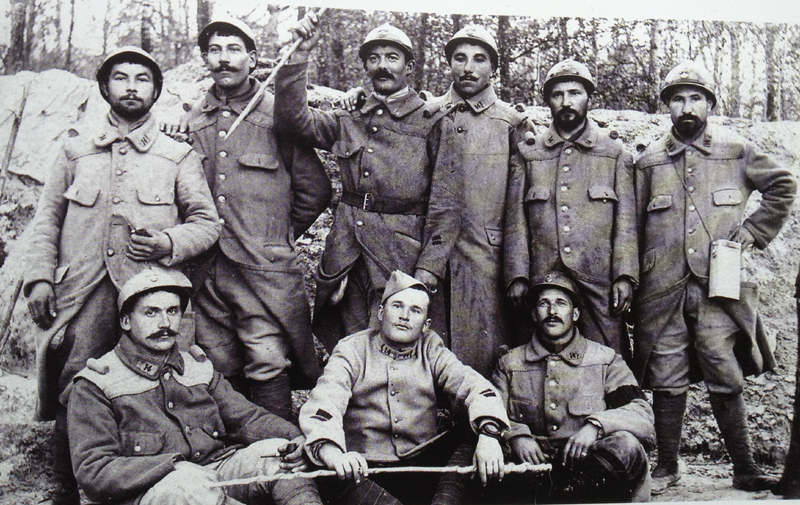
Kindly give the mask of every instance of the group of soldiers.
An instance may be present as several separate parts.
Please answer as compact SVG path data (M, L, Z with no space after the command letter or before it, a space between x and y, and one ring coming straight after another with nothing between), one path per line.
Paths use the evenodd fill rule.
M583 63L565 59L548 71L541 93L552 114L552 126L538 136L523 110L499 101L491 79L498 66L497 42L486 28L472 24L454 34L444 47L453 82L445 95L430 99L409 87L415 67L413 43L405 33L387 23L369 32L358 52L373 91L350 95L353 106L326 111L308 107L308 56L319 40L318 20L312 11L292 30L299 46L275 75L275 94L262 93L251 73L257 66L255 36L238 20L213 21L198 34L198 46L215 83L187 115L189 143L173 127L162 133L150 109L161 93L163 78L156 60L139 48L125 47L106 57L96 76L110 111L99 123L71 128L43 192L34 223L24 288L38 333L39 419L56 419L52 461L58 484L48 503L78 505L80 487L91 500L107 503L256 503L268 494L278 503L462 503L498 500L528 502L552 499L642 501L678 483L680 440L689 384L703 379L733 467L733 486L745 490L769 490L776 482L756 466L749 446L743 378L775 365L758 315L755 285L738 279L742 253L768 246L789 216L796 191L794 176L735 133L707 121L717 101L711 75L695 62L681 63L667 75L661 93L673 127L633 160L617 134L586 118L596 81ZM294 242L330 204L333 189L314 148L332 152L341 170L342 194L318 269L313 319ZM296 478L246 486L208 487L215 480L306 470L312 463L334 470L341 480ZM368 475L371 468L410 465L475 465L478 482L459 475ZM709 271L722 246L740 254L727 270L738 293L718 295ZM176 340L189 299L194 309L194 345L179 352ZM547 480L536 474L504 475L504 462L554 465ZM294 425L291 390L313 388ZM655 436L659 462L651 473L644 447ZM756 210L745 218L745 205L755 189L763 196ZM313 334L332 356L322 372ZM442 405L451 409L450 430L440 427ZM653 390L652 408L641 388Z

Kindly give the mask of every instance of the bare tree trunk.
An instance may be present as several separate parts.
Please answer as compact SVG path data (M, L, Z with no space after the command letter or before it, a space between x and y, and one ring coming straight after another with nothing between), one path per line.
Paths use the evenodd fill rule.
M507 102L511 101L510 82L510 57L508 45L508 31L510 27L510 21L509 16L499 16L498 20L497 37L499 60L500 94L501 99Z
M741 82L740 70L741 62L741 47L737 27L738 25L734 23L728 23L727 28L731 44L731 71L730 90L728 94L728 115L731 117L740 117L740 113L741 91L740 92Z
M591 32L592 58L591 64L592 66L592 73L595 78L595 80L599 80L598 71L598 63L599 59L598 50L597 36L598 30L598 23L596 18L591 18Z
M560 61L566 59L569 55L569 35L567 30L567 26L568 18L564 17L560 17L558 21L559 31L559 53L558 60Z
M34 38L35 40L34 30L36 22L36 18L40 7L36 0L30 0L28 7L27 17L25 29L25 39L24 56L25 68L29 69L33 69L33 62Z
M775 54L776 50L775 44L777 32L777 25L769 23L765 25L766 36L765 43L766 65L766 81L767 85L766 96L766 117L767 121L779 121L781 118L780 103L780 70L781 60L779 56Z
M141 33L141 48L149 53L153 53L153 43L151 29L151 19L153 12L152 6L148 3L142 4L142 10L140 27Z
M212 0L197 0L197 17L198 33L211 21L212 9Z
M67 42L67 46L65 66L66 70L70 70L72 62L72 47L74 28L75 12L75 8L76 0L70 0L70 19Z
M417 36L415 51L416 60L415 75L415 89L419 90L427 88L425 80L426 74L425 69L427 48L428 44L428 25L429 13L422 13L418 21L419 30Z
M453 24L453 34L454 34L459 30L461 29L462 21L462 15L460 14L452 14L451 17Z
M4 59L4 73L7 75L14 74L23 68L25 64L25 42L26 20L26 0L14 0L11 9L11 38L8 50Z
M647 111L652 114L658 112L659 102L660 75L661 69L661 64L658 53L661 42L661 27L658 20L650 20L650 41L649 50L648 73L649 90L647 96L648 96Z

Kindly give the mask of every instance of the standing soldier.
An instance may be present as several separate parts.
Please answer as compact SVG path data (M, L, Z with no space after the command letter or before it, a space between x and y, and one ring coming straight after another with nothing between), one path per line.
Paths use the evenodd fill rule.
M172 267L205 251L219 238L218 216L202 171L200 157L187 145L172 140L159 133L157 122L148 112L161 93L163 79L159 66L148 53L136 47L124 47L111 54L99 67L97 78L102 96L110 104L110 112L99 124L71 129L43 190L33 227L24 286L30 312L39 329L36 336L39 383L38 420L57 420L52 448L54 472L59 484L51 499L52 504L79 504L79 497L70 462L66 428L67 387L90 358L98 358L115 347L119 334L115 299L122 284L153 262Z
M450 65L453 82L447 94L439 100L447 113L440 126L442 136L432 183L425 234L425 247L417 263L416 277L433 287L449 275L449 289L444 289L448 298L450 347L459 359L487 377L491 373L498 347L502 344L513 344L507 327L510 317L503 279L503 220L509 175L512 171L522 173L523 168L515 155L524 132L533 127L522 115L498 99L490 79L498 64L497 45L493 36L482 26L468 26L456 33L445 46L445 53Z
M712 409L733 465L733 487L752 491L769 489L776 479L764 475L755 464L751 453L743 391L745 374L760 373L774 364L769 348L760 341L764 331L757 320L757 296L754 283L734 282L740 292L738 299L711 297L709 280L711 252L718 246L740 244L742 248L764 248L775 237L790 214L797 184L791 174L735 133L707 122L708 115L716 104L712 77L704 67L687 61L669 72L660 96L670 111L673 128L644 151L636 164L636 188L642 272L636 313L634 371L643 387L652 388L658 451L658 466L653 472L653 494L659 494L679 482L678 453L688 388L691 381L705 380ZM753 189L764 195L759 207L743 221L745 208ZM736 252L734 280L740 260Z
M565 272L579 287L585 311L578 325L583 336L614 349L627 358L631 357L626 325L620 316L629 308L638 278L638 264L632 158L625 150L615 131L605 132L587 117L588 104L595 87L593 78L585 65L572 60L557 63L548 73L543 86L543 95L551 110L553 122L548 131L536 138L531 134L518 146L526 164L524 183L511 186L515 191L508 199L505 270L509 296L517 306L523 305L529 279L554 271Z
M253 32L243 23L233 20L211 22L198 35L198 46L215 83L190 114L189 125L195 148L204 155L203 167L221 218L222 229L219 244L199 270L204 274L196 299L197 343L205 350L215 367L244 391L247 386L253 402L287 419L291 416L291 390L287 371L291 368L299 371L303 386L312 386L321 372L314 348L310 322L310 309L304 287L303 271L294 247L295 238L303 233L327 206L331 197L330 181L313 149L299 146L289 138L279 136L274 128L272 95L264 92L255 108L228 139L227 131L259 89L258 82L249 75L256 68L257 56Z
M327 112L307 107L306 79L308 54L318 43L317 18L312 12L295 27L295 36L306 39L292 56L290 62L278 71L276 81L276 111L280 126L317 148L328 150L337 156L342 178L343 193L318 271L314 331L329 351L341 337L378 325L375 316L385 284L393 270L414 271L422 246L423 230L435 148L430 132L437 119L439 107L426 104L408 84L415 67L411 41L404 32L388 24L377 27L369 33L358 51L374 89L360 109L352 113L341 110Z

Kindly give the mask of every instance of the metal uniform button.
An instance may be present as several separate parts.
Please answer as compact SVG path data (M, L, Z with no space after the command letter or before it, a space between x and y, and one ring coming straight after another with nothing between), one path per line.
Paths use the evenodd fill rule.
M225 181L227 177L226 174L222 173L220 175L219 173L219 178L221 181Z
M461 127L457 127L457 132L461 133L465 130Z
M688 251L689 254L693 254L695 253L695 249L691 248L689 248Z
M378 109L376 112L377 115L383 115L384 111L383 109Z
M570 226L564 226L563 229L564 232L570 232L571 230Z
M394 423L399 423L399 419L398 418L394 418Z
M372 132L374 133L378 131L378 127L374 126L371 129Z
M365 171L363 175L364 177L368 177L370 176L370 172L366 171Z
M359 220L357 222L356 220L356 225L359 226L363 226L363 221ZM392 367L391 369L393 369Z
M564 166L563 169L564 172L568 172L570 171L570 167L568 166Z
M557 385L557 381L553 380L550 380L549 383L550 386L555 386Z
M225 151L220 151L219 156L222 158L226 158L228 155L229 154Z
M567 212L569 210L568 206L565 205L561 207L561 211L563 212Z
M391 396L395 396L397 394L396 391L392 391L390 392Z
M695 190L694 186L689 186L688 189L689 192L691 193L695 191Z
M219 218L219 223L221 224L225 224L225 219L223 218Z
M107 254L109 257L114 256L115 252L114 249L110 248L108 249L107 250Z
M550 407L551 410L555 410L557 407L558 406L554 403L551 403L549 407Z
M372 153L375 151L371 148L367 148L366 152L367 151L368 153Z
M230 117L231 116L231 112L226 110L224 111L222 111L221 115L226 118Z
M688 167L690 168L687 168L687 172L689 173L693 173L694 169L692 167Z
M112 202L115 204L119 204L122 201L120 197L116 196L112 198Z
M554 425L551 427L552 431L556 431L558 430L558 426L556 425Z
M566 254L570 254L571 253L571 249L568 245L567 247L564 247L564 251Z
M226 197L223 195L219 195L217 199L219 203L225 203L226 201Z
M572 153L572 149L570 148L566 148L564 152L566 155L570 155Z
M399 438L399 435L397 434L392 435L395 437L393 438Z
M213 437L215 438L219 437L219 435L218 431L214 431L212 434Z
M687 156L692 156L693 154L693 152L691 151L687 151Z
M127 147L124 147L124 146L119 149L119 154L124 155L127 153Z
M134 452L138 453L141 452L141 446L137 445L134 448Z
M227 134L227 132L223 130L221 130L220 132L219 130L218 136L221 138L225 138Z
M173 402L169 401L171 402L168 402L167 407L170 409L172 409L174 406Z
M189 434L191 430L189 426L185 426L184 429L185 433L188 434Z
M562 185L561 187L561 191L564 192L568 190L568 187L566 185Z
M164 379L168 381L171 377L171 374L168 372L166 372L163 377Z
M690 211L694 211L696 210L694 205L690 205L689 208Z
M116 174L121 176L123 173L124 172L120 169L117 169L116 172Z
M195 459L199 459L201 455L201 453L200 452L196 452L194 455Z
M694 234L695 230L696 229L690 228L688 231L688 233L689 235Z
M161 201L160 196L156 195L154 198L154 199L156 202L160 202Z

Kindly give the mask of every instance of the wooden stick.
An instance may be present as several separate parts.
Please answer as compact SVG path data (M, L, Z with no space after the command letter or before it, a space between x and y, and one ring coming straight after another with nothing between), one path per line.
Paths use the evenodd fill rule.
M280 68L287 62L290 57L297 49L304 39L298 38L289 48L271 72L265 81L261 83L258 90L248 103L244 110L236 119L228 131L225 138L229 138L244 119L258 104L262 98L268 87L274 80L275 76ZM326 12L327 8L322 8L316 13L319 18Z
M1 356L9 337L7 334L13 312L21 292L23 285L23 278L16 279L14 290L11 298L0 320L0 354Z
M317 470L312 472L280 473L269 475L263 475L247 478L230 480L214 483L209 487L214 488L241 485L248 485L254 483L268 483L283 480L289 480L297 478L313 479L319 477L328 477L338 475L332 470ZM372 474L411 473L448 473L471 474L477 471L476 466L453 466L437 467L410 466L406 467L388 467L370 468L365 476ZM519 464L509 463L504 466L504 474L532 472L540 473L552 470L552 464L544 464L536 465L529 463Z
M28 90L28 86L23 87L23 95L18 110L13 112L14 115L11 129L10 138L8 142L0 171L0 179L2 179L0 186L0 200L3 197L12 155L15 147L21 121L27 100Z

